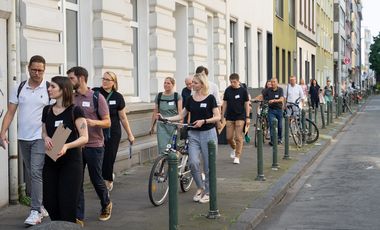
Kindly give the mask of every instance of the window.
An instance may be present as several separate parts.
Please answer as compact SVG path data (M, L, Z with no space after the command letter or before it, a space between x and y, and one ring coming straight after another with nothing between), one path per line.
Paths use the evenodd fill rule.
M314 21L315 14L314 16L315 13L314 10L315 10L314 5L315 4L314 0L312 0L312 17L311 15L312 19L312 25L311 23L312 32L315 32Z
M257 33L257 48L258 46L257 52L258 68L257 67L258 79L258 87L260 87L260 85L262 77L262 64L263 62L262 57L262 49L263 51L262 42L262 33L263 32L259 31Z
M235 65L235 39L236 21L230 21L230 73L235 73L236 70Z
M248 27L244 27L244 63L245 77L245 81L248 87L249 81L250 83L249 78L250 72L249 68L250 64L249 65L250 59L250 51L249 53L250 47L250 28Z
M292 52L288 51L288 80L290 78L291 74L291 61L292 61L291 57L291 53Z
M311 7L311 3L310 5L311 1L312 0L308 0L308 29L311 30L311 11L310 13Z
M345 14L342 8L340 6L339 9L340 7L339 21L341 26L344 26L345 20Z
M78 36L78 26L79 28L78 17L79 5L78 5L76 0L67 0L64 4L64 9L65 15L64 13L65 21L65 30L64 34L65 38L66 69L70 69L71 67L78 66L79 64L78 59L79 61L78 45L79 41Z
M279 71L280 65L279 47L276 47L276 77L279 81L280 79L279 80L280 75L280 69Z
M311 71L312 79L315 79L315 63L316 65L315 60L315 55L311 55Z
M303 64L302 57L302 48L299 48L299 72L300 70L299 75L301 79L303 77L303 73L302 64Z
M284 12L283 7L283 1L285 0L276 0L276 15L281 18L283 18L284 14L283 16L283 10Z
M289 24L294 27L295 25L296 16L295 13L295 0L289 0Z
M284 49L282 49L282 83L286 83L286 53Z
M299 0L299 21L301 25L303 24L302 15L302 4L303 0Z
M307 27L307 0L304 0L304 25L306 29Z
M139 46L138 31L139 27L138 20L137 21L138 15L137 0L131 0L132 8L133 9L132 14L131 28L132 28L133 43L131 49L133 57L133 67L132 71L133 87L134 88L133 93L131 96L138 96L139 94L139 78L138 80L139 72L139 58L138 60L139 55L139 51L138 46Z

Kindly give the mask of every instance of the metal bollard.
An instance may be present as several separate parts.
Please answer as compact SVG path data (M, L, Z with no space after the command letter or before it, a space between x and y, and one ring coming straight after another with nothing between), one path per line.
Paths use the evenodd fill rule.
M330 102L330 124L334 123L333 122L333 102Z
M318 112L318 108L315 108L314 113L314 123L317 124L318 124L317 119ZM321 107L321 104L318 105ZM310 131L313 132L313 130Z
M339 116L339 97L336 98L335 107L335 114L336 114L335 118L337 119Z
M301 124L302 130L305 130L306 128L306 124L305 126L306 120L306 112L303 108L301 111ZM302 132L302 142L306 141L305 140L305 132Z
M284 154L283 159L288 160L290 159L289 152L289 117L290 116L286 115L284 121L285 119L285 126L284 124L285 128L284 141Z
M311 108L309 108L308 114L309 120L311 120L312 122L313 118L312 120L312 115L313 109ZM310 123L309 124L308 131L309 129L311 133L312 131L312 127Z
M175 152L170 152L168 156L169 172L169 229L172 230L177 230L178 228L178 160L177 156Z
M324 109L324 105L323 103L320 107L321 114L322 128L325 128L325 122Z
M209 219L215 219L221 216L217 207L217 190L216 169L216 145L214 141L210 141L208 142L209 162L209 186L210 194L209 212L207 216L205 216Z
M275 118L272 123L272 130L275 132L271 135L273 135L273 143L272 141L273 147L273 156L272 169L274 170L278 170L279 166L277 159L278 147L278 130L277 128L278 120Z
M263 132L261 128L259 126L257 129L258 134L257 135L258 142L257 143L257 174L258 174L255 180L260 181L265 181L266 179L263 172Z
M326 125L329 126L330 122L330 106L331 102L327 102L327 115L326 119L327 117L326 121Z

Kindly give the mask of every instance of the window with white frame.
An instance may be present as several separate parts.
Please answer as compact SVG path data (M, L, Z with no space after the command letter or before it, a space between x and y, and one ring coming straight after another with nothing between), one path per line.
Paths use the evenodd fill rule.
M132 96L139 96L139 78L138 80L139 72L139 67L138 63L139 59L138 60L139 54L139 50L138 48L139 44L138 35L139 24L137 19L138 17L138 11L137 0L131 0L131 2L133 10L133 15L132 20L130 24L132 29L133 37L133 42L131 50L132 51L133 59L132 80L133 78L133 88L134 88Z
M78 36L79 24L79 16L78 18L79 11L79 7L78 0L67 0L63 2L63 7L65 22L64 38L65 50L66 69L70 69L72 67L79 65L79 52L78 54L79 46L79 40Z
M249 53L250 45L250 27L246 26L244 28L244 63L245 77L245 81L248 87L249 82L249 78L250 72L249 68L250 56L250 51Z
M276 15L281 18L283 18L284 14L284 0L276 0Z
M236 71L236 41L236 35L237 25L236 21L232 20L230 20L230 73L235 73Z
M296 4L295 0L289 0L289 7L288 5L289 9L288 8L289 12L289 23L291 26L295 27L296 14L295 9L296 6L294 5Z

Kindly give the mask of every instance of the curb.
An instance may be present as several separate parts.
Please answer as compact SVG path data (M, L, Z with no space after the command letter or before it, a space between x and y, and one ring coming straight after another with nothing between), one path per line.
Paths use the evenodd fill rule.
M265 195L253 201L249 206L238 218L236 222L229 228L232 230L247 230L254 229L265 217L271 210L286 194L289 188L293 186L295 183L314 162L331 143L331 140L336 138L336 137L347 125L351 123L353 119L357 117L358 111L362 111L370 99L368 99L364 104L358 106L358 109L351 116L344 118L343 122L344 124L336 130L332 130L328 133L332 138L320 142L320 146L315 147L309 151L306 155L291 167L284 175L280 177L278 181L271 186Z

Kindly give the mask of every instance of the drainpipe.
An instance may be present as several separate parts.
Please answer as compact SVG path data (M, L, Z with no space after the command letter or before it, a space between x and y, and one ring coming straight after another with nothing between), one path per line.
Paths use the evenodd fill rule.
M10 126L8 130L9 142L8 146L9 162L9 200L10 204L17 204L19 199L18 190L18 161L17 138L17 119L14 119ZM9 72L7 84L8 88L7 90L9 94L14 86L16 80L17 64L17 47L16 14L16 0L12 0L12 11L8 23L8 70Z

